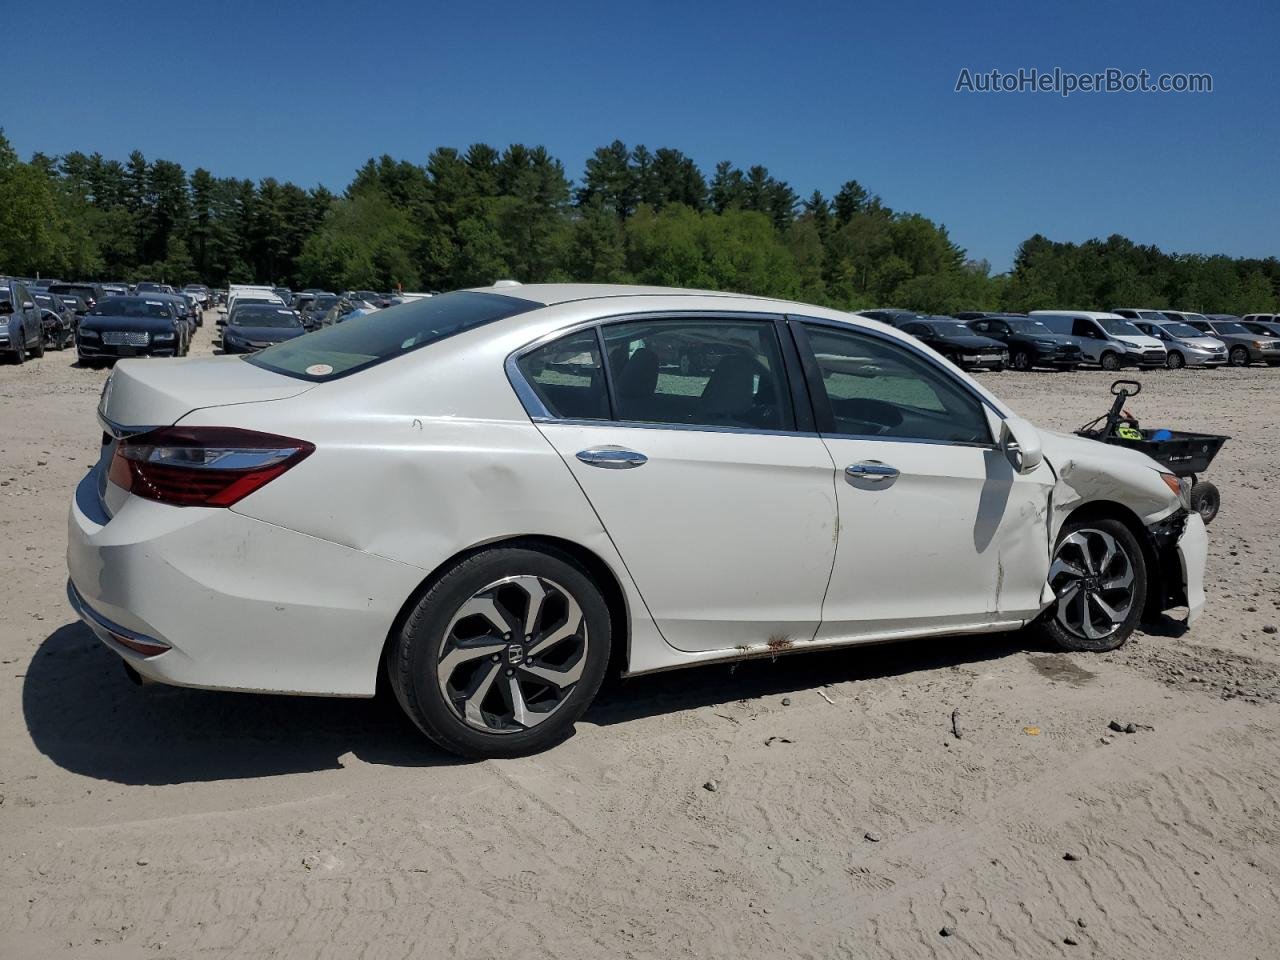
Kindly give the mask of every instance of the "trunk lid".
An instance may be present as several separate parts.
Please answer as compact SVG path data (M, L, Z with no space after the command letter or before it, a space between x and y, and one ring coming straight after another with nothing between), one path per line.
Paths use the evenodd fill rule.
M286 399L314 389L315 384L268 371L233 355L176 360L150 359L119 362L105 384L99 407L99 414L112 424L129 430L173 424L192 411L201 408Z

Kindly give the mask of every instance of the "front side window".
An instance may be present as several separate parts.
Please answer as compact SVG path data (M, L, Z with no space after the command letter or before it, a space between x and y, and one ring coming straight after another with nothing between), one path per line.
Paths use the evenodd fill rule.
M589 330L569 335L532 351L519 359L518 369L551 416L562 419L606 420L610 418L609 401L595 330Z
M615 419L630 422L763 430L795 430L795 421L775 325L772 320L756 320L683 318L627 321L602 326L606 358L612 383Z
M861 333L805 324L805 331L821 377L821 385L831 412L834 433L869 438L965 444L990 444L990 430L980 401L947 372L903 346Z

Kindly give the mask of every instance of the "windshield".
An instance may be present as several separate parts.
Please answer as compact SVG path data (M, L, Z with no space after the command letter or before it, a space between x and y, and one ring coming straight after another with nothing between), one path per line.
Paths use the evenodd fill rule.
M1117 319L1098 319L1098 322L1107 333L1120 336L1145 336L1139 329L1127 320L1115 318Z
M1161 325L1161 328L1168 334L1174 337L1183 338L1193 338L1206 336L1203 332L1185 323L1175 322L1170 322Z
M292 310L280 308L248 306L236 310L232 323L239 326L284 328L291 327L299 327L302 323Z
M357 318L266 349L246 360L271 371L314 381L325 381L362 370L479 326L539 308L540 303L494 294L460 291L395 307Z
M948 322L931 322L930 324L936 335L955 337L972 337L976 336L975 331L970 328L966 325L958 321L954 322L946 321Z
M1005 321L1013 332L1021 334L1039 336L1049 336L1054 334L1042 321L1027 319L1009 319Z
M132 297L111 297L96 306L92 316L113 316L143 318L167 318L171 316L168 305L164 301Z
M331 294L322 294L316 296L311 306L315 309L322 311L326 310L333 306L338 300L338 296Z
M1232 321L1225 322L1221 321L1217 321L1212 324L1213 329L1218 333L1224 334L1245 335L1249 335L1250 331L1241 323Z

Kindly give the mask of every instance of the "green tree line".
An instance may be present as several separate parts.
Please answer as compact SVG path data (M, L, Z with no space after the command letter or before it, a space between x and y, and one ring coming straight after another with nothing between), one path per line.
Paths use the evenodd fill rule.
M1280 267L1278 260L1171 254L1118 237L1059 244L1036 234L1020 246L1011 272L995 275L951 240L945 227L917 213L894 210L854 179L829 198L816 191L804 198L764 167L720 162L709 177L682 151L613 142L594 151L576 185L545 147L471 145L466 151L438 147L420 164L384 156L363 164L341 196L268 178L255 183L132 153L124 162L79 152L21 160L0 131L0 272L82 279L276 283L292 287L442 289L489 284L494 280L620 282L711 288L783 297L853 309L890 305L932 312L974 309L1098 308L1135 305L1237 313L1277 309Z

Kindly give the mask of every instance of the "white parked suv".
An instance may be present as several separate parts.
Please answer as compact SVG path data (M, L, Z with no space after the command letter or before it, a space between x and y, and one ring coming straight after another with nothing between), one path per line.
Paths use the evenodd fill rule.
M544 748L567 736L596 693L609 665L631 675L711 662L935 635L1034 628L1067 650L1114 650L1145 614L1180 605L1194 621L1204 604L1205 525L1189 507L1190 485L1138 451L1036 429L965 373L895 328L830 309L745 295L602 285L532 285L460 291L406 303L246 355L119 363L103 389L101 459L77 487L69 514L69 597L89 628L139 676L187 687L371 697L381 672L418 728L443 747L471 757L512 756Z
M1167 358L1166 348L1160 340L1143 333L1130 320L1110 312L1057 310L1032 311L1029 315L1043 322L1056 333L1073 336L1078 340L1086 361L1098 364L1102 369L1110 371L1118 370L1125 366L1134 366L1148 368L1165 366Z

